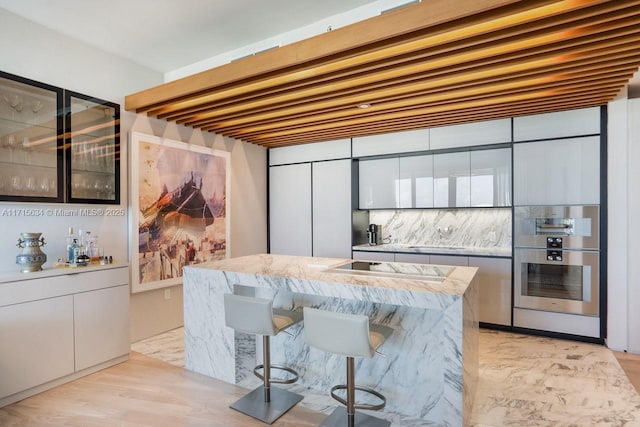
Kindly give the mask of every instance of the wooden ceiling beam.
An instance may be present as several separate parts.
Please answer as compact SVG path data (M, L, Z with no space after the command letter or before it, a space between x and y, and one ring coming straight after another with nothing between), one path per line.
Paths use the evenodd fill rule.
M419 106L432 106L440 103L455 102L460 99L465 100L490 96L498 96L509 93L519 94L532 88L539 90L544 88L553 89L559 87L566 90L584 82L597 81L602 81L601 76L573 78L569 77L562 80L559 75L557 78L543 77L518 79L493 85L483 84L471 88L453 89L423 96L415 95L406 99L388 103L380 103L363 110L352 112L355 108L346 112L341 110L320 114L311 114L296 118L270 121L263 124L250 127L243 127L230 133L225 129L210 129L220 133L240 138L256 133L260 133L277 129L295 128L310 123L339 122L362 119L366 120L370 117L376 117L386 114L390 111L401 111ZM616 79L621 73L615 73ZM605 80L606 84L611 80Z
M283 146L315 142L322 140L327 140L347 138L354 133L362 136L401 131L402 130L444 126L453 124L480 121L508 117L513 117L521 115L532 114L601 105L605 102L599 93L592 96L585 95L581 99L568 103L566 99L559 98L542 103L507 104L495 110L488 110L484 108L478 108L466 110L459 110L452 114L448 113L405 120L381 122L374 126L354 127L339 129L332 133L326 133L306 134L302 136L295 135L283 138L268 140L261 140L258 144L270 147Z
M553 110L603 104L617 94L640 64L640 0L479 0L472 2L453 2L449 0L429 0L316 37L247 58L126 97L125 108L152 116L264 146L277 146L444 125ZM372 104L366 109L355 108L363 103Z
M615 55L605 56L601 61L592 63L582 60L585 65L576 65L571 62L563 63L558 63L551 67L530 70L525 68L526 72L516 72L510 74L508 69L498 67L494 72L485 77L485 73L475 74L469 73L458 76L454 75L437 81L413 86L409 89L397 92L391 91L386 98L384 92L375 92L375 97L356 99L351 102L342 102L344 98L329 102L315 102L311 104L314 108L304 107L297 110L293 109L284 110L278 109L268 114L262 116L254 112L245 120L237 119L238 123L230 126L225 126L219 121L196 123L190 124L208 130L223 130L241 127L247 123L258 124L280 119L280 117L294 118L299 116L322 113L328 111L343 111L346 106L348 112L361 102L369 101L377 105L390 101L412 97L424 96L430 93L436 93L466 88L473 86L494 84L498 82L513 81L518 78L524 80L533 77L542 78L565 74L570 74L576 76L588 74L597 74L605 72L615 66L619 69L635 68L633 63L614 59ZM640 50L636 49L632 54L640 55ZM264 116L272 120L260 120ZM498 74L500 70L504 71L503 75Z
M458 59L454 61L455 55L448 55L446 66L449 79L456 72L460 73L480 64L492 66L494 70L499 72L498 64L502 61L515 61L515 65L510 65L522 68L531 63L532 67L536 66L536 61L546 62L550 65L558 62L558 57L562 55L571 55L577 60L581 57L596 56L604 54L609 50L614 53L618 48L633 47L637 46L636 37L636 29L640 22L640 15L631 26L626 28L623 35L609 32L597 35L590 35L572 43L568 40L564 40L554 47L543 43L539 48L526 51L522 51L519 46L511 47L512 55L504 54L498 56L494 55L496 49L493 49L476 62L470 61L463 55ZM408 75L423 74L431 72L435 74L438 69L444 68L439 61L428 61L408 70L403 70L402 74L395 70L389 72L374 74L368 77L355 78L342 82L334 82L330 85L304 90L274 98L266 97L248 105L240 102L230 107L217 109L212 112L187 119L178 120L178 124L197 125L211 118L215 121L217 116L230 112L240 112L244 109L250 110L259 106L267 107L289 100L296 99L300 102L304 102L305 98L343 90L353 90L358 87L366 86L372 93L368 101L375 102L376 94L375 87L384 83L392 88L387 90L402 91L402 86L397 82ZM360 99L347 100L354 105L367 101L367 96L360 94Z
M359 56L360 64L347 71L335 72L323 71L320 66L315 69L311 79L307 72L300 75L305 78L296 83L292 79L291 73L286 76L287 80L285 85L280 84L274 79L257 83L254 92L248 90L252 85L245 85L240 88L234 88L200 96L196 99L149 111L147 114L170 120L180 119L179 115L183 112L187 113L198 109L198 105L220 108L219 103L224 103L226 99L234 98L234 103L243 99L242 92L247 99L264 98L268 95L282 92L281 87L286 87L288 92L294 89L301 89L305 82L311 80L316 85L326 79L325 84L335 85L336 80L347 78L351 75L355 79L363 79L363 73L369 70L374 70L379 75L381 67L389 68L394 65L400 66L411 61L422 63L426 60L425 54L412 50L407 46L403 46L402 61L396 60L389 54L382 59L378 59L368 65ZM446 58L454 51L461 50L466 47L468 51L474 51L485 45L494 48L494 52L487 54L493 56L496 50L500 50L498 42L513 44L513 50L517 51L522 49L522 45L514 46L515 41L523 43L527 42L527 38L538 37L540 46L548 45L550 40L564 40L575 37L590 30L580 28L573 30L571 26L590 25L611 21L615 17L606 15L593 18L589 21L583 20L576 23L571 22L564 25L549 26L549 24L539 26L544 29L544 33L539 31L537 35L532 29L525 25L509 28L509 32L502 31L500 38L492 34L483 34L481 38L465 38L434 46L425 43L428 47L428 55L434 57L439 54ZM631 9L625 10L625 16L639 13ZM374 81L385 77L376 75L372 77ZM634 3L630 0L622 0L624 4ZM334 61L331 66L336 69L338 61ZM344 87L348 88L351 83L344 82ZM604 31L604 27L598 31Z

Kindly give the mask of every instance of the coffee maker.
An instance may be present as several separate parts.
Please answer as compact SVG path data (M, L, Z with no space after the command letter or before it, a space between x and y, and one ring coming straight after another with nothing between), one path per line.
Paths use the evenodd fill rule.
M370 246L374 246L379 244L380 242L380 237L381 233L380 226L376 224L369 224L367 231L368 239L368 243Z

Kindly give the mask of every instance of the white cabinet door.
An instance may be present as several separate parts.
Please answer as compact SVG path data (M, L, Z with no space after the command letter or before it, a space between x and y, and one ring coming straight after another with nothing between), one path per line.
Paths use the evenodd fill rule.
M359 162L359 209L391 209L399 207L399 158L391 158L387 159L363 160Z
M130 346L129 317L129 286L127 284L109 288L77 294L73 296L73 305L75 336L75 366L76 372L129 353Z
M430 255L430 263L434 265L442 265L463 266L468 266L469 257L465 256L443 255Z
M471 176L471 206L476 207L511 206L511 184L512 180L511 167L511 148L505 148L503 149L498 149L474 151L470 152Z
M0 307L0 398L5 397L64 376L74 372L73 321L73 296L63 296L24 303Z
M352 258L356 260L373 261L382 261L391 262L395 261L394 253L390 252L377 252L357 251L353 251L353 255Z
M417 254L399 253L395 253L395 261L398 262L416 263L425 264L431 264L430 255L426 254Z
M318 162L312 164L313 224L313 256L347 258L351 258L351 237L352 233L351 220L352 213L351 184L351 172L352 164L351 160L338 160L336 161Z
M502 325L511 326L512 291L511 278L511 259L469 257L469 267L478 267L478 272L475 279L478 280L480 307L479 320L483 322Z
M270 253L277 254L312 256L312 223L311 178L311 163L270 167L269 195L270 201L269 209Z
M434 207L444 208L449 207L470 207L470 152L459 152L457 153L437 154L433 156L434 158Z
M422 155L417 156L401 157L399 161L400 174L399 189L399 208L433 208L433 155Z
M514 205L563 205L600 204L600 136L587 137L514 144Z

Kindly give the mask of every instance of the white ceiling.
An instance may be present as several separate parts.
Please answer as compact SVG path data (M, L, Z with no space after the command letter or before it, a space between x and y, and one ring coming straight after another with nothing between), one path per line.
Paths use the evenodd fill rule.
M0 0L0 7L56 31L163 73L261 41L376 1L372 0Z

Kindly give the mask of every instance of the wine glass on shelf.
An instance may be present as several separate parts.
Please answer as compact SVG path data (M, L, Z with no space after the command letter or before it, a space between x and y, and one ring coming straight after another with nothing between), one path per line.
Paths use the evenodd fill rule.
M11 180L11 189L14 194L19 194L22 192L23 188L23 179L22 177L18 175L14 175Z
M17 138L13 135L8 135L6 141L7 146L9 147L10 153L10 162L14 162L16 160L15 157L15 149L17 148L18 144Z
M29 137L25 136L22 139L22 144L21 144L24 151L24 157L25 163L30 165L31 163L31 152L33 148L33 146L30 142Z
M31 111L35 114L36 114L43 108L44 104L43 102L39 100L34 100L36 101L32 101L31 106Z
M37 192L38 188L37 184L37 180L35 176L32 175L25 178L26 179L25 186L25 190L31 195L33 195Z
M39 192L43 195L47 195L49 194L51 189L50 186L50 182L49 178L45 175L44 175L42 176L41 176L38 182L38 188Z

